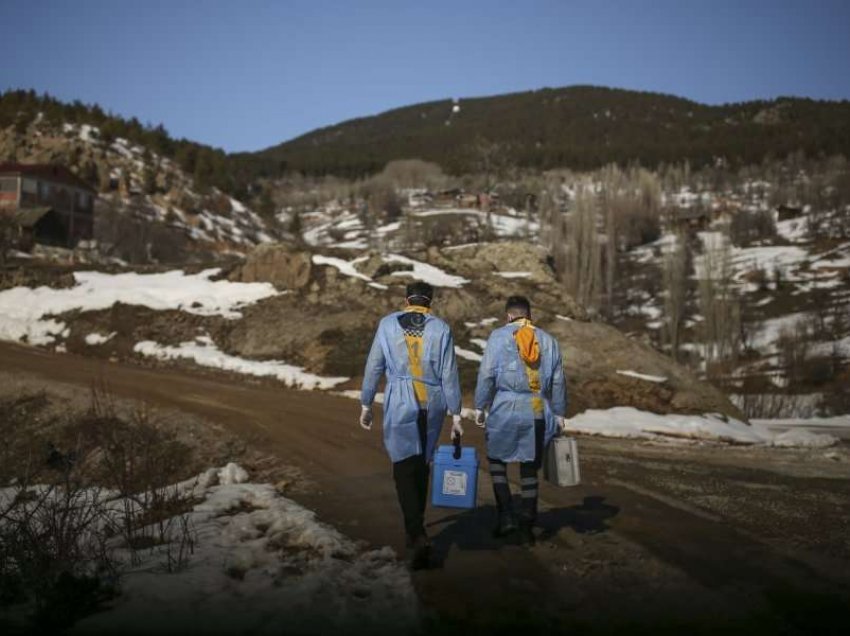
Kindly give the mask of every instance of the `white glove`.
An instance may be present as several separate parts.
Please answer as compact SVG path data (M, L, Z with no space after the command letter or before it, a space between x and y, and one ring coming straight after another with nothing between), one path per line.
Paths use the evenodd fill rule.
M475 409L475 423L478 427L483 428L485 427L486 416L484 410Z
M463 437L464 431L461 422L461 415L453 415L452 420L451 435L452 439L459 438Z
M566 418L560 416L556 416L556 421L559 431L563 435L568 435L568 429L567 422Z
M368 431L371 430L373 419L373 415L371 406L362 406L361 414L359 420L359 424L363 429Z

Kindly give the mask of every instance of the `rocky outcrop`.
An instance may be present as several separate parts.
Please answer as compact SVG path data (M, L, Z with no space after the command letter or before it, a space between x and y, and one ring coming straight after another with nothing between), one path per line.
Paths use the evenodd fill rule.
M278 243L260 245L249 254L245 262L230 273L229 280L236 282L267 282L272 284L280 290L299 290L305 288L310 280L312 268L311 255L307 252L298 250L290 246Z

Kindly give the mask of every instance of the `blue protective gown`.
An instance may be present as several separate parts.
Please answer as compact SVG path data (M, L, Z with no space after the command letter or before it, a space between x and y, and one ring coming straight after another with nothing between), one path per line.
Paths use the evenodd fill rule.
M487 457L507 462L526 462L535 460L534 412L532 406L532 394L524 363L520 355L513 335L521 325L512 323L491 332L480 365L475 396L475 408L489 411L486 422ZM567 406L567 393L560 349L557 340L539 328L534 328L540 349L539 376L545 423L544 444L548 444L558 431L555 416L565 416Z
M413 386L414 376L411 370L407 343L398 319L403 312L395 312L381 319L367 360L361 394L361 402L365 407L372 404L381 378L385 373L387 379L384 400L383 436L385 447L393 463L424 452L427 461L431 462L447 412L459 415L461 408L461 394L453 340L449 327L444 321L426 313L422 338L421 373L416 379L424 385L427 392L427 404L420 405ZM418 412L423 407L427 412L427 435L426 448L422 448L417 425Z

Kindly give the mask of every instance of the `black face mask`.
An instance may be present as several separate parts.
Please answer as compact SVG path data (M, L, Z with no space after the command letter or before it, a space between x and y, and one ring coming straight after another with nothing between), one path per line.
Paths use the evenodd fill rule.
M431 308L430 307L431 299L425 296L418 295L414 295L406 298L407 302L412 305L417 305ZM414 302L416 298L421 302Z

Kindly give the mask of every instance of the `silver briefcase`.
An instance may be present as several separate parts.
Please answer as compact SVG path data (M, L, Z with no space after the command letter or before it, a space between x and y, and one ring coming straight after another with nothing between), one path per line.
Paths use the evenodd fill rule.
M547 448L544 463L544 478L553 484L564 487L579 485L581 480L577 443L575 438L563 436L553 438Z

